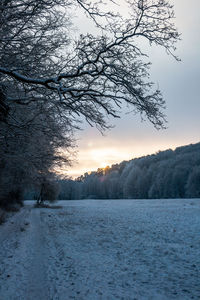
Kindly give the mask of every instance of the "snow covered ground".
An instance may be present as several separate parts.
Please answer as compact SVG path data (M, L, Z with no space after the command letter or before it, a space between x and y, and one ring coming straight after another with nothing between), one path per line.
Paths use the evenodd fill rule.
M100 200L60 201L61 209L34 209L28 201L24 208L0 227L0 300L62 300L75 299L79 300L114 299L158 299L162 300L169 299L200 299L200 200L196 199L184 200Z

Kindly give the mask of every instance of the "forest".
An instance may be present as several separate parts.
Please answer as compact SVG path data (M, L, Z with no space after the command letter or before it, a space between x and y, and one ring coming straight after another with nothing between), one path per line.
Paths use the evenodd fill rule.
M75 180L64 180L60 181L60 190L59 199L130 199L151 199L174 198L200 198L200 143L177 147L174 151L170 149L165 151L160 151L154 155L149 155L112 165L111 167L101 168L94 172L86 173Z

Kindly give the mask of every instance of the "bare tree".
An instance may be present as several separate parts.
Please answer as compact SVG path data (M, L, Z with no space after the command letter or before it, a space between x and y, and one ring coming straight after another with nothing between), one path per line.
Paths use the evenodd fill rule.
M164 125L164 118L162 110L165 104L160 91L153 88L153 84L149 80L149 64L145 59L146 54L141 51L137 44L138 39L143 38L154 44L165 48L167 52L177 58L173 53L175 49L174 45L179 38L179 34L174 26L173 20L174 16L172 7L168 0L128 0L124 2L128 5L130 13L126 18L118 13L106 11L102 5L102 1L72 0L36 1L26 0L22 1L4 0L1 5L1 34L0 39L1 43L0 50L1 60L0 67L1 81L7 84L11 82L18 88L24 88L26 92L23 98L10 96L9 100L21 103L27 103L43 98L52 102L61 110L77 120L77 116L83 115L90 124L95 124L102 129L107 128L106 113L118 118L118 112L123 102L128 103L132 109L145 115L158 129ZM66 16L66 12L78 5L94 23L100 33L95 36L91 34L80 35L79 39L68 39L70 20ZM114 4L113 0L108 0L107 4Z
M52 172L54 167L63 164L70 165L69 153L64 154L61 148L64 147L69 151L73 145L71 118L68 113L64 114L59 105L54 105L54 101L52 93L42 91L40 87L25 85L23 83L0 74L0 140L1 144L0 153L0 205L6 206L11 202L21 202L24 190L33 186L40 189L43 181L53 177ZM33 76L47 72L49 74L56 72L59 65L56 60L60 63L59 54L55 54L58 44L62 39L62 48L70 43L66 35L68 30L63 33L57 30L65 23L65 25L69 24L68 18L58 9L58 5L62 1L34 1L28 0L20 1L6 0L1 2L0 7L0 59L1 63L4 67L22 71L26 74Z
M70 126L67 131L66 123L57 122L54 111L48 107L42 106L42 111L38 104L32 103L22 109L18 105L14 105L15 109L13 107L9 115L6 119L6 123L1 123L1 136L0 159L0 206L5 206L16 202L21 203L24 192L28 189L35 188L36 190L40 190L44 181L47 182L49 178L53 186L53 179L55 180L53 173L55 167L62 166L63 164L68 166L71 162L71 157L70 148L72 152L73 142L72 134ZM68 152L63 153L62 148L65 148ZM19 126L16 125L16 119L19 124Z

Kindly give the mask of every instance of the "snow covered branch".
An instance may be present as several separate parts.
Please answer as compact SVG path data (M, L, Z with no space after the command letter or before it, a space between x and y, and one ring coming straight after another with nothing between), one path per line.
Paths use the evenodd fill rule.
M6 25L2 25L4 35L0 36L2 43L0 48L1 62L0 71L2 82L15 80L15 85L18 83L26 89L26 94L30 93L30 87L34 86L35 94L39 88L40 93L46 94L45 90L50 90L54 99L60 101L65 109L71 110L72 114L81 114L92 123L106 129L105 113L117 117L121 104L126 101L134 110L146 115L149 120L158 128L164 126L164 117L162 111L164 104L160 91L153 89L153 84L148 81L148 72L149 64L144 61L145 54L135 45L138 38L143 37L151 43L162 46L177 59L174 53L176 41L180 38L173 23L173 10L168 1L132 0L127 1L130 12L130 18L122 19L119 14L103 10L100 1L94 3L81 0L73 1L55 1L53 6L50 2L34 5L31 0L26 0L24 5L17 4L10 0L2 11L3 19L7 18ZM104 26L101 36L95 36L91 34L81 35L77 41L73 41L67 38L67 32L69 28L69 20L64 24L63 20L64 16L58 5L75 5L78 4L94 22L96 26L100 26L97 20L104 18ZM17 29L13 28L13 18L17 20ZM16 14L20 12L24 19L18 19ZM9 28L9 24L12 30L6 38ZM102 120L100 125L96 119ZM91 115L100 117L94 119ZM89 109L93 114L87 113ZM102 109L101 116L98 112ZM44 17L42 22L40 16Z

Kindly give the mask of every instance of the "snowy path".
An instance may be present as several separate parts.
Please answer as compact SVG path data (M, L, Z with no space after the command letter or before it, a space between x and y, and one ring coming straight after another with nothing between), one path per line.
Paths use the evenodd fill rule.
M79 300L130 299L156 299L161 300L170 299L200 299L200 200L188 200L124 200L112 201L104 200L62 201L63 209L33 209L28 205L6 223L0 227L0 300L62 300L75 299Z
M46 244L44 238L44 230L40 220L40 211L36 209L31 209L31 207L25 207L0 228L0 281L0 300L12 300L23 299L27 300L38 299L48 299L48 288L46 272L47 266L45 266L46 258Z

